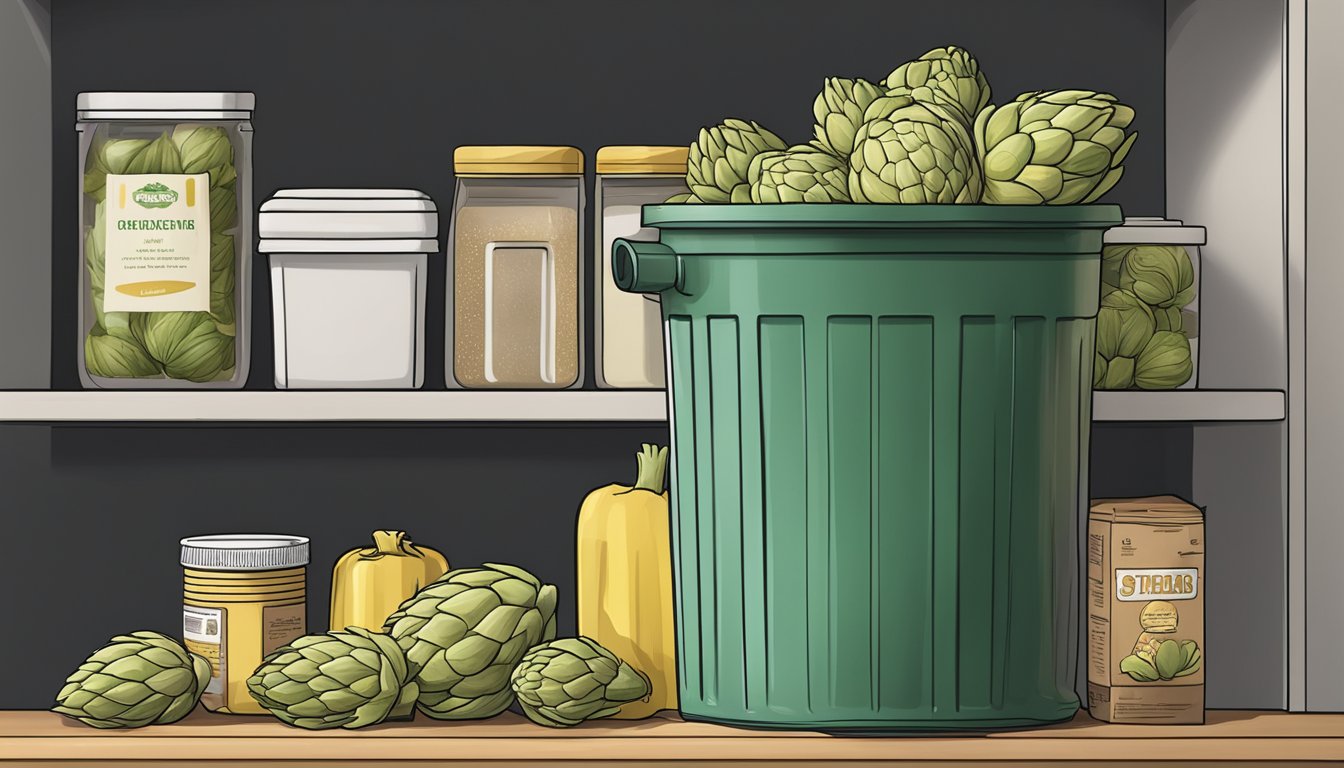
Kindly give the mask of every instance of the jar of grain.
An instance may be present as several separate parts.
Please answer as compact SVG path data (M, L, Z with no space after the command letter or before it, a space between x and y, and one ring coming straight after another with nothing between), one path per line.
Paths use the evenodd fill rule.
M685 181L689 148L682 146L606 146L596 152L596 261L595 319L596 384L603 388L663 388L665 383L661 307L658 294L630 294L618 288L612 274L610 252L615 239L658 240L657 231L642 225L642 205L662 203L674 195L688 193Z
M578 148L541 146L466 146L455 149L454 168L457 178L449 238L450 259L447 318L448 386L453 388L562 389L581 386L583 371L583 271L579 251L582 240L583 184L583 154Z

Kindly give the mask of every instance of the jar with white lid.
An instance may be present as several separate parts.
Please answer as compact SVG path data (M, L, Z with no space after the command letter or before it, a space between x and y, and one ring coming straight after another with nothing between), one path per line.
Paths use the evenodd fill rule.
M269 254L272 283L276 388L285 389L313 388L416 389L423 385L427 256L439 253L437 207L425 192L406 189L281 189L261 206L259 214L260 252Z
M85 388L241 388L246 382L249 365L251 210L251 118L255 100L252 93L204 92L90 92L77 96L80 171L79 230L78 373Z
M1127 294L1125 301L1141 302L1152 319L1155 342L1141 350L1134 362L1133 382L1126 386L1116 381L1094 381L1097 389L1193 389L1198 387L1199 299L1201 248L1206 242L1206 228L1163 217L1126 217L1122 225L1108 230L1103 235L1102 296L1118 291ZM1178 343L1159 350L1161 341L1180 342L1167 333L1177 333L1186 338L1189 351L1188 378L1180 382L1184 370L1178 359L1183 351ZM1151 359L1157 375L1149 377L1144 368ZM1097 371L1103 367L1099 347Z
M538 389L567 389L581 386L583 373L583 268L582 264L583 154L578 148L545 146L461 146L454 151L454 168L457 180L448 247L451 256L447 309L447 383L450 388Z
M594 268L597 284L594 292L596 383L601 388L659 389L665 386L661 305L657 294L632 294L617 288L611 269L611 244L618 238L651 241L657 240L657 230L642 226L642 205L663 203L672 196L689 192L685 183L688 150L687 146L606 146L596 152L596 250Z

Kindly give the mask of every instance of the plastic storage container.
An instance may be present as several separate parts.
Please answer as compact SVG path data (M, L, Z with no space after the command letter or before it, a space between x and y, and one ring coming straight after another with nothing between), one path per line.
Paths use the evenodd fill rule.
M615 279L624 290L660 293L670 349L673 535L680 709L686 718L762 727L879 731L1016 727L1071 719L1080 706L1075 687L1079 627L1080 521L1087 504L1092 362L1103 231L1122 220L1115 206L874 205L790 204L646 206L643 222L660 230L660 243L617 241L612 248Z
M423 384L427 256L438 252L438 215L436 205L423 191L394 189L283 189L262 205L259 216L260 252L270 254L275 341L275 383L278 388L334 388L417 389Z
M602 388L661 388L665 386L665 365L661 311L656 296L630 294L618 289L611 272L609 254L616 238L654 239L658 233L641 225L642 205L663 203L671 196L688 192L685 181L688 150L686 146L610 146L599 149L596 155L595 241L597 249L594 273L596 384Z
M181 564L184 568L183 631L186 648L210 661L213 673L200 702L211 711L233 714L267 714L246 689L246 682L265 656L306 634L306 567L309 561L309 540L305 537L263 534L197 536L181 540Z
M78 198L80 256L78 370L85 388L241 388L246 382L249 364L251 209L251 117L255 100L251 93L96 92L77 95L81 193Z
M1140 291L1143 300L1158 302L1151 306L1157 330L1178 330L1187 337L1190 349L1191 375L1178 389L1193 389L1198 387L1199 337L1199 299L1201 248L1207 241L1205 228L1159 217L1127 217L1123 225L1108 230L1104 237L1102 288L1103 295L1113 289L1128 286L1132 291L1133 271L1125 269L1126 259L1135 247L1157 246L1169 249L1176 262L1178 276L1188 262L1190 286L1172 285L1171 290L1186 289L1186 294L1177 293L1175 299L1163 301L1166 297ZM1158 279L1159 291L1165 292L1167 280Z
M447 316L448 386L454 388L561 389L581 386L583 374L583 270L582 265L583 155L577 148L537 146L466 146L455 149L456 190L448 247L451 254Z

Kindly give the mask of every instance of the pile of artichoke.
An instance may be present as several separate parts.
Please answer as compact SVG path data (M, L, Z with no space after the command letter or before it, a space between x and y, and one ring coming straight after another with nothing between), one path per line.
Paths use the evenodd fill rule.
M1101 303L1097 323L1093 379L1094 388L1102 390L1144 389L1149 390L1175 389L1188 381L1193 373L1193 361L1189 339L1190 329L1182 310L1193 300L1195 291L1193 265L1188 252L1181 246L1159 245L1116 245L1103 248Z
M974 57L963 48L937 48L893 70L879 85L859 78L827 78L813 105L814 140L795 146L755 122L733 119L702 130L690 148L686 179L690 193L671 198L668 203L905 203L1059 205L1092 203L1113 187L1123 175L1123 161L1138 134L1128 130L1135 112L1109 94L1083 90L1032 91L1001 107L990 104L990 86Z
M233 146L227 131L220 127L183 124L155 139L105 139L91 150L84 177L84 192L94 204L94 221L84 237L84 258L95 319L84 340L85 369L93 376L112 378L167 378L198 382L226 380L233 376L235 363L237 245L234 238L237 223L236 172ZM210 250L210 311L202 312L127 313L102 311L105 286L105 217L106 175L111 174L209 174Z
M547 726L567 726L616 713L621 705L649 695L649 680L588 639L555 640L556 589L515 565L487 564L481 567L452 570L405 601L387 620L382 634L355 628L307 636L268 656L247 683L252 697L286 723L307 729L358 728L390 720L409 719L416 707L428 717L445 720L483 719L501 714L517 699L528 718Z
M1137 682L1168 681L1193 674L1202 667L1202 653L1194 640L1179 641L1172 639L1165 639L1148 644L1137 652L1121 660L1120 667L1121 671Z

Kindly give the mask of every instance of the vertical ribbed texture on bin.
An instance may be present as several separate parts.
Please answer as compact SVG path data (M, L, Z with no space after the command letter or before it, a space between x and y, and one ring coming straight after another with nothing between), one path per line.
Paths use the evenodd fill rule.
M1078 706L1072 690L1078 628L1076 576L1055 569L1077 559L1077 516L1085 499L1094 319L1046 316L946 314L914 315L669 314L665 320L672 367L674 551L678 609L680 702L686 716L756 725L886 729L1009 725L1068 718Z

